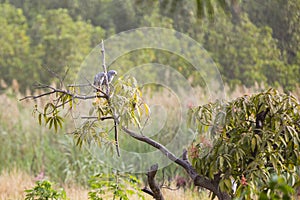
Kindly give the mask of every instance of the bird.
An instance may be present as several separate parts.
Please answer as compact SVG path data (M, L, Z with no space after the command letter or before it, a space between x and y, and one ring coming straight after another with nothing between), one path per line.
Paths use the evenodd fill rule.
M95 75L94 79L94 83L93 83L95 87L99 88L104 85L106 85L105 74L104 72L99 72L99 73ZM115 75L117 75L117 72L114 70L110 70L107 72L108 84L110 84L111 83ZM98 89L97 91L99 91Z

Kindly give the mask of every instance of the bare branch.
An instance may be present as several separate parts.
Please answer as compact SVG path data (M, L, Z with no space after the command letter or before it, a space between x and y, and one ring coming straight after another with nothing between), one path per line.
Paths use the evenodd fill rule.
M61 83L61 87L63 84L64 79L65 80L70 69L70 67L68 67L65 72L65 73L62 78Z
M157 149L161 151L166 157L182 167L183 167L188 174L192 179L194 183L195 186L199 186L207 189L211 191L215 194L216 194L219 199L225 200L230 199L230 196L226 193L222 193L219 188L218 183L217 181L211 180L207 178L204 176L199 175L187 159L186 153L184 153L183 158L183 159L178 158L164 146L159 143L156 141L143 135L138 134L130 130L123 126L122 130L130 136L138 140L148 144Z
M41 66L49 73L53 75L51 76L53 76L60 80L61 82L61 78L58 74L58 73L55 72L48 67L46 66Z
M102 121L109 119L115 119L111 116L101 117L99 118L95 116L84 116L80 118L83 119L100 119Z
M154 178L157 172L158 168L158 164L154 164L156 165L151 166L147 174L149 186L153 193L152 193L153 198L155 198L157 200L164 200L164 198L161 192L160 188L156 182Z
M97 87L91 83L88 79L85 78L85 79L90 85L92 87L97 91L101 91L99 92L102 93L105 97L106 95L107 100L108 98L108 93L103 92L101 89L102 88Z
M91 84L69 84L71 85L67 85L67 87L84 87L91 86Z
M42 93L44 94L34 96L34 95L27 96L23 98L22 98L18 101L22 101L26 99L35 99L45 96L55 93L55 91L50 91L52 92Z
M66 101L65 102L55 106L57 108L58 108L65 105L66 104L72 101L72 99Z
M101 45L102 61L102 65L104 74L104 78L106 87L106 94L109 95L110 91L108 80L107 73L107 69L105 59L105 52L104 43L102 39Z
M21 101L27 99L35 99L55 93L60 93L64 94L69 95L73 98L71 99L79 99L84 100L98 98L109 98L105 95L96 95L88 96L76 95L66 90L58 89L55 88L51 86L47 85L39 85L38 88L44 89L48 89L52 90L52 91L44 93L39 95L35 95L27 96L19 100Z
M145 187L141 190L144 192L148 194L153 197L154 195L152 191L146 187Z
M118 131L117 124L118 126L117 121L114 117L113 120L114 118L114 123L115 137L115 141L116 149L118 157L120 157L120 154L118 140Z
M166 156L171 160L175 162L181 166L183 167L187 167L187 163L179 159L165 147L159 143L143 135L138 134L130 130L123 126L122 129L124 131L129 135L134 138L138 140L146 143L154 147L159 150Z

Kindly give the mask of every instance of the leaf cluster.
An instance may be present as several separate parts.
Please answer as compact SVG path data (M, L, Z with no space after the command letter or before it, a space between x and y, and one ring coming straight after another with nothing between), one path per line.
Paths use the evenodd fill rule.
M61 130L63 125L64 119L60 114L60 112L64 109L66 104L70 105L69 106L69 110L73 108L73 104L75 101L72 96L73 95L59 92L55 92L55 97L44 106L43 109L39 109L37 105L36 104L33 112L38 115L38 121L41 126L43 121L44 121L45 125L49 127L50 130L53 126L55 131L56 132L57 132L59 127Z
M104 174L101 173L94 176L90 179L89 183L92 190L88 193L90 199L95 200L100 200L107 199L107 198L111 193L114 199L118 198L126 200L129 200L132 195L136 195L141 199L145 199L142 191L139 187L140 182L134 175L116 173Z
M294 96L280 93L272 88L267 91L250 96L244 96L227 103L221 102L212 103L194 108L190 113L191 126L198 135L198 137L193 146L193 164L199 173L204 175L212 179L217 175L221 178L219 186L221 190L233 194L232 187L234 183L238 185L236 195L241 194L243 190L248 187L240 183L243 175L248 181L248 186L259 190L268 187L267 184L273 174L283 175L288 177L289 182L293 187L300 181L298 176L295 173L299 164L299 144L300 140L299 136L300 130L300 106L297 100ZM260 120L263 112L266 115Z
M50 199L59 200L67 200L66 193L61 187L60 191L54 189L51 182L46 180L42 180L44 181L37 181L35 186L31 189L29 189L25 190L26 194L25 200L46 200Z

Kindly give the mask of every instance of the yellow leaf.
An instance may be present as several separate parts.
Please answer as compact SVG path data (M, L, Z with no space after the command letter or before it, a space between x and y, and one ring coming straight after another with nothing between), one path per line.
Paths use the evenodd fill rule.
M140 97L142 97L142 94L140 90L138 88L137 91Z
M144 105L145 111L147 116L149 116L150 112L150 109L146 103L142 104Z

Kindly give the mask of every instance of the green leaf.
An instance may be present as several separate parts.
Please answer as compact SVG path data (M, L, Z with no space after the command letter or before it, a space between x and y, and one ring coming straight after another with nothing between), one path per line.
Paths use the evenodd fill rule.
M53 118L52 116L49 121L49 129L51 129L53 124L54 119Z
M57 133L58 127L57 119L54 117L53 120L55 132Z
M43 124L42 123L42 114L41 112L38 116L39 125Z
M256 139L254 136L251 141L251 148L252 152L254 152L256 147Z
M224 182L226 189L226 191L231 191L232 189L232 183L230 179L225 179Z
M150 110L149 106L145 103L143 103L144 109L145 107L146 116L149 116L150 114Z
M224 159L221 155L219 158L219 163L220 169L223 169L224 163Z

